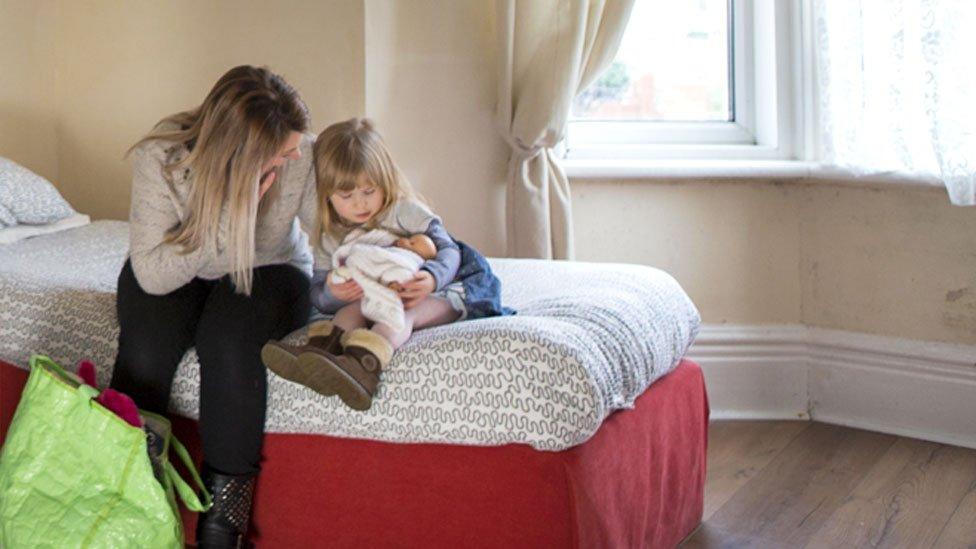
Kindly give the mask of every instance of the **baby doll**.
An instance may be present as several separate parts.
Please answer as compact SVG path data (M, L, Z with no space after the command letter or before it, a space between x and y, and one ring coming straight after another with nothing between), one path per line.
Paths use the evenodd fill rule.
M374 229L369 231L358 229L349 233L332 257L333 267L333 281L338 284L353 280L363 289L362 314L371 321L384 324L394 331L402 330L404 326L404 306L398 294L404 283L413 280L426 260L436 257L436 247L432 239L423 234L415 234L409 237L398 237L386 229Z
M437 249L432 239L425 234L419 233L410 236L397 238L391 245L399 249L413 252L421 261L433 259L437 256ZM349 256L353 253L347 249L345 254L335 254L343 256L335 263L339 263L337 270L333 275L335 283L342 283L350 279L349 270L345 265ZM354 233L349 234L352 238L350 244L356 245L351 250L363 250L363 246L373 245L373 242L362 242L363 239L372 236L374 241L383 241L384 235L375 236L368 233ZM400 273L382 273L380 281L392 289L397 290L401 287L400 282L395 278L400 278ZM410 269L415 273L415 269ZM347 238L347 242L351 239Z

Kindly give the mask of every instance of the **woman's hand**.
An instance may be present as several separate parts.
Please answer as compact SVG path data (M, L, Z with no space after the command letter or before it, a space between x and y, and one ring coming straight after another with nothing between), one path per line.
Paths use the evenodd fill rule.
M271 170L263 176L260 182L259 189L259 202L270 188L273 184L276 178L277 170Z
M363 297L363 289L352 279L340 284L334 284L331 273L327 276L327 284L330 291L334 297L346 302L351 302L359 300Z
M434 291L436 287L436 283L432 274L425 270L420 270L413 279L405 282L401 284L398 293L403 303L405 309L411 309Z

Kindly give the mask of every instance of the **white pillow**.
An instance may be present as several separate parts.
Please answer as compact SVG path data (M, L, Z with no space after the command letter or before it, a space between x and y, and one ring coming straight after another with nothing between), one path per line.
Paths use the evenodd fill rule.
M71 216L76 213L49 181L14 162L8 159L0 157L0 205L6 208L18 224L42 225L52 223Z
M0 205L0 228L9 227L17 224L17 220L14 216L1 202Z
M75 214L69 217L51 224L43 225L29 225L23 224L5 228L0 228L0 245L10 244L22 240L33 237L62 231L90 224L90 220L89 216L80 214Z

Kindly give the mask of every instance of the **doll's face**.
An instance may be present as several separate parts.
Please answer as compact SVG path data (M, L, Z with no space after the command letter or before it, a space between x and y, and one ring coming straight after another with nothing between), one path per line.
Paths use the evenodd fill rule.
M411 236L399 238L395 243L396 247L413 251L425 259L433 259L436 255L436 247L430 238L423 234L415 234Z

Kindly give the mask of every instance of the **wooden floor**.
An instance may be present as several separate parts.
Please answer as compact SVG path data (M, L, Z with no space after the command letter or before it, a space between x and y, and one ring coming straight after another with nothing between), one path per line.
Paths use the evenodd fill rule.
M976 450L812 422L732 421L711 423L703 524L681 547L689 548L740 547L800 548L805 547L965 547L976 548Z

